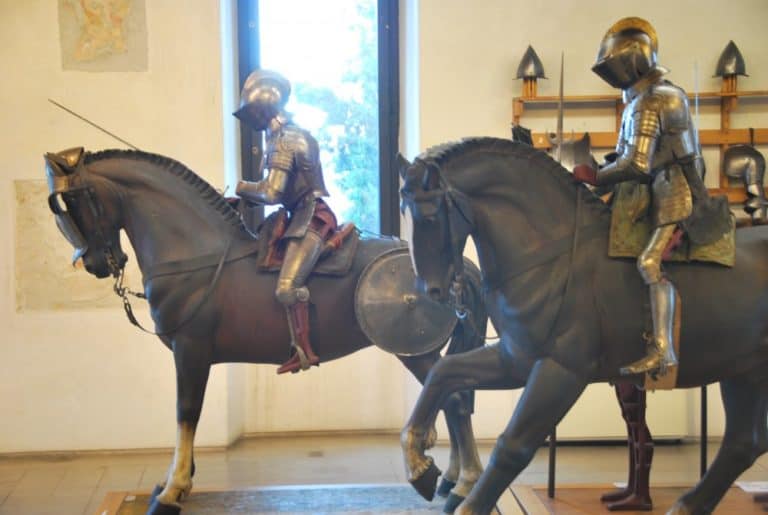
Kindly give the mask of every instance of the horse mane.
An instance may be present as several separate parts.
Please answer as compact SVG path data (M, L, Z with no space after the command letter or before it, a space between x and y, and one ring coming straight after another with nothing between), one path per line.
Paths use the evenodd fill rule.
M245 225L238 211L233 208L219 192L206 181L182 163L171 158L161 155L138 150L111 149L94 152L86 152L84 158L84 165L97 161L116 158L131 159L148 162L154 164L178 177L197 191L203 200L222 216L227 223L246 234L250 234Z
M593 192L582 184L574 181L572 174L548 154L525 143L505 139L490 137L472 137L437 145L429 148L416 158L428 165L433 165L441 169L451 159L480 151L492 151L509 154L514 157L531 162L534 169L533 173L546 172L566 189L585 192L582 198L584 205L588 205L603 212L610 211L609 207Z

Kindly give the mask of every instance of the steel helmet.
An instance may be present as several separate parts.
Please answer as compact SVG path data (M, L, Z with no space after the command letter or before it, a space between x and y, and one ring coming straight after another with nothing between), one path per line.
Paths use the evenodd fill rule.
M262 130L266 129L270 121L282 111L289 98L291 90L290 82L280 74L267 70L260 69L251 73L246 80L242 90L240 108L233 114L239 119L255 130Z
M610 85L623 90L629 88L656 66L658 46L658 41L656 32L649 22L638 17L628 17L618 21L607 31L601 43L595 63L591 69Z

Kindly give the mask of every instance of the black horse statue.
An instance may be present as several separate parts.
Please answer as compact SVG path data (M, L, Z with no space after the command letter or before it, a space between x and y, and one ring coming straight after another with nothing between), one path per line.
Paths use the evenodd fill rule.
M135 251L156 330L163 343L173 352L176 370L178 439L167 479L158 486L148 514L179 513L181 500L191 492L193 469L193 441L211 365L224 362L279 364L287 358L290 336L283 308L274 298L276 274L262 272L257 268L258 239L246 229L237 211L206 182L176 160L140 151L109 150L91 154L76 149L46 156L47 172L51 194L48 200L61 230L76 247L75 258L82 257L86 270L99 278L120 277L127 258L120 245L119 232L124 229ZM355 289L365 267L382 254L405 244L391 238L360 239L349 273L340 277L312 276L308 285L312 293L311 330L314 346L322 361L334 360L372 344L355 316ZM451 460L443 488L445 495L454 487L449 501L466 496L482 471L471 428L471 395L458 395L444 406L451 440ZM463 299L468 308L479 311L471 327L459 322L453 331L451 349L466 349L483 346L486 319L481 301L479 270L475 269ZM441 355L439 349L420 355L397 356L421 382Z
M500 342L439 361L431 371L401 438L411 482L426 495L434 489L434 463L424 452L426 436L437 411L450 393L461 390L525 388L512 417L499 439L486 469L456 514L489 514L499 496L527 465L550 431L573 405L588 384L596 382L643 382L643 377L621 377L619 368L645 354L645 288L632 260L608 258L607 249L610 208L547 155L522 144L506 140L479 138L433 148L404 170L403 208L412 225L411 252L421 287L436 299L444 299L462 266L461 256L467 236L471 235L478 250L489 314L501 337ZM667 264L666 271L680 290L682 305L680 360L676 387L684 388L720 382L726 417L726 431L718 454L705 476L670 508L672 514L711 513L735 479L768 449L768 340L768 228L756 227L737 231L737 260L733 269L706 263Z

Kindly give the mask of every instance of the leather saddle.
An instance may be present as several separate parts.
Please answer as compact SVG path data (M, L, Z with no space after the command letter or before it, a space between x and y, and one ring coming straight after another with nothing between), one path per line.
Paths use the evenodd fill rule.
M359 241L358 233L353 223L346 223L341 225L327 236L325 240L325 246L313 272L315 274L337 276L343 276L349 271L352 265ZM284 237L289 221L287 211L282 208L272 213L258 228L257 232L259 243L258 266L261 271L270 272L279 272L283 262L287 241Z

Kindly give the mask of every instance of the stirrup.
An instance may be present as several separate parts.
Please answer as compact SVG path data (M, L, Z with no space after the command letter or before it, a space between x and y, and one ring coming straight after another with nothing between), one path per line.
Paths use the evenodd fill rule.
M318 365L320 360L313 350L309 338L308 307L306 302L300 302L287 306L288 324L291 335L291 343L294 353L288 361L279 367L278 374L289 372L296 372L309 369L312 365Z
M678 362L675 355L668 352L664 353L654 341L654 348L652 352L644 357L620 369L621 375L650 374L655 381L658 376L665 376L669 367L677 366Z
M621 375L631 375L649 373L657 373L662 375L666 372L667 364L660 353L655 351L651 354L644 357L624 367L619 368Z
M293 373L297 373L300 371L306 370L312 366L319 365L319 358L315 356L314 358L307 358L303 350L296 348L297 351L284 363L278 368L277 373L282 374L290 372ZM305 367L302 361L301 355L305 357L307 365Z

